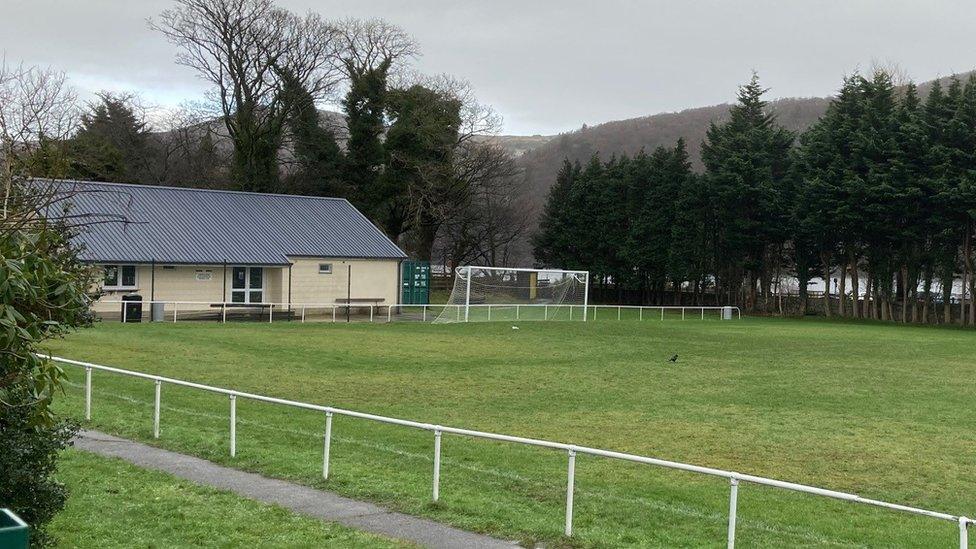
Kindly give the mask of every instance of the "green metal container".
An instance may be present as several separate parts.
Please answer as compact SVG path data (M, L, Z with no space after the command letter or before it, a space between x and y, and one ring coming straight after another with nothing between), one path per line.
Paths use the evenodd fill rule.
M29 546L29 527L23 520L9 509L0 509L0 547L7 549L27 549Z
M401 304L429 304L430 279L430 262L422 261L406 260L402 264Z

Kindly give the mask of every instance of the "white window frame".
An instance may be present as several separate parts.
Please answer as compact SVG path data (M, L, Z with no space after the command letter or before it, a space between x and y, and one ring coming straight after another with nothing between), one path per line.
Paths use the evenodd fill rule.
M333 274L333 263L318 263L318 273L321 274L329 274L329 275ZM327 266L327 270L323 270L323 266Z
M103 264L102 266L103 271L110 267L115 267L117 270L117 285L106 285L103 278L102 286L103 290L117 291L128 290L134 290L138 289L138 267L133 264ZM132 267L133 271L133 285L122 285L123 277L122 269L126 267Z
M266 289L267 281L267 273L265 268L261 266L235 265L230 269L231 278L229 290L231 294L224 299L229 299L229 303L243 304L260 303L265 303L264 297L268 294ZM245 284L244 288L233 288L234 278L234 269L241 268L245 269ZM252 269L261 269L261 288L252 288L250 271ZM251 302L251 293L253 291L261 291L261 302ZM243 293L244 297L244 301L236 302L233 299L235 293Z

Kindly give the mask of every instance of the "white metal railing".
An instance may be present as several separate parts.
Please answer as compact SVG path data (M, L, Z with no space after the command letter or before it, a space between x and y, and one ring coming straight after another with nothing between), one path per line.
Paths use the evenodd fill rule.
M340 311L368 310L370 323L385 314L387 323L398 319L393 316L406 311L420 311L422 322L432 321L436 316L428 313L434 311L439 312L446 308L455 308L459 322L466 307L485 310L486 321L492 320L492 312L507 311L514 311L514 317L506 320L540 320L537 313L535 318L522 316L522 310L542 311L542 321L554 320L562 313L566 314L568 320L587 321L586 315L578 314L584 309L592 311L589 320L598 320L598 311L603 310L616 314L616 320L622 320L623 311L637 311L637 320L657 318L665 320L668 312L681 315L681 320L697 318L705 321L707 313L718 313L719 319L723 318L725 311L734 312L737 319L741 319L741 310L735 306L658 306L551 304L514 304L498 303L459 305L443 304L391 304L387 305L364 303L282 303L266 302L257 303L145 300L141 301L98 301L95 306L131 304L150 305L149 317L153 303L165 306L172 306L172 322L179 322L180 305L184 306L183 315L198 314L208 312L219 312L222 323L227 321L228 311L267 309L267 321L273 324L275 312L285 312L299 317L301 322L305 322L308 310L328 310L331 314L331 322L337 322ZM128 307L121 307L122 322L128 321ZM144 309L142 316L148 315Z
M441 438L444 433L567 451L568 460L564 531L567 536L572 536L576 454L584 454L658 466L671 469L725 478L730 481L730 492L727 537L728 548L733 548L735 541L739 482L746 482L894 510L957 523L960 549L968 549L968 527L976 521L964 516L939 512L867 498L854 494L730 471L620 452L570 444L432 424L254 394L176 379L47 355L38 355L61 363L85 368L85 421L91 420L92 371L99 370L153 381L155 385L153 436L159 438L161 387L163 383L198 389L229 396L230 409L230 457L236 457L236 401L238 397L325 413L325 422L322 476L328 480L332 432L332 419L334 414L430 431L434 433L434 446L432 488L432 501L438 501L440 494Z

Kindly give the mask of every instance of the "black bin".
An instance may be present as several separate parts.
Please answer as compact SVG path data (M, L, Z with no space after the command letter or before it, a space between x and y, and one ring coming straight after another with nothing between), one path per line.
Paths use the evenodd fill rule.
M131 294L122 296L122 322L141 322L143 306L142 303L142 296L137 294Z

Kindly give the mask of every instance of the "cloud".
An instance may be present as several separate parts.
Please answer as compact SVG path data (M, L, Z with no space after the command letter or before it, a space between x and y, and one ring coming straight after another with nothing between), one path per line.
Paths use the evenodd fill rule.
M316 10L327 18L377 16L403 26L419 40L424 53L416 68L427 73L450 73L471 81L482 101L491 104L505 116L505 132L521 134L551 133L612 120L733 100L736 86L757 69L774 97L827 95L838 86L842 74L880 59L896 61L918 81L974 67L976 60L970 56L971 30L968 26L976 14L976 3L952 0L922 2L853 0L848 2L702 1L511 1L445 2L438 0L385 1L281 0L280 5L298 12ZM167 0L65 2L56 0L7 0L0 26L7 60L47 65L66 71L81 90L135 90L152 102L169 105L200 98L207 87L191 70L173 63L175 49L144 22L172 4Z

